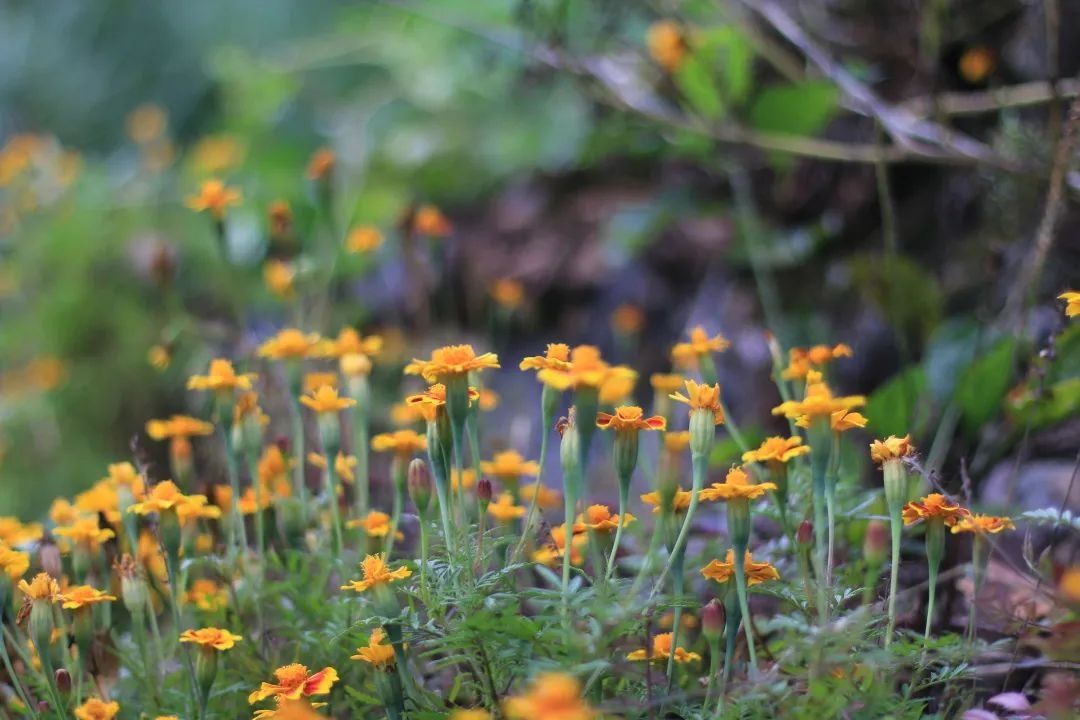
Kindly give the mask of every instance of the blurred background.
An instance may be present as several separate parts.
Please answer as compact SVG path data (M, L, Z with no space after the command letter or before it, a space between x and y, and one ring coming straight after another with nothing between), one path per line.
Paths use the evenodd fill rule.
M719 366L729 407L752 438L780 430L767 411L777 403L767 330L783 347L844 341L855 350L832 378L842 391L868 394L872 435L911 431L927 459L955 487L969 478L984 503L1014 511L1059 505L1067 495L1080 433L1080 330L1069 326L1056 295L1080 284L1080 220L1071 103L1080 88L1080 4L1074 1L968 0L884 4L867 0L676 2L545 0L346 2L285 0L40 2L8 0L0 15L0 514L40 515L55 495L80 491L104 475L107 463L128 458L147 418L206 411L183 385L214 356L245 357L275 329L294 324L331 334L348 324L387 338L374 386L381 408L401 399L400 364L454 339L500 353L504 370L489 381L502 400L484 429L491 448L514 447L536 456L538 386L516 363L552 342L590 342L641 372L635 398L649 404L648 374L670 370L669 347L697 324L732 341ZM220 243L212 220L184 205L213 176L243 191L242 204L229 210ZM344 250L328 276L305 264L319 236L335 237ZM293 282L329 294L329 308L294 296ZM321 173L312 159L323 148L333 152L332 170Z

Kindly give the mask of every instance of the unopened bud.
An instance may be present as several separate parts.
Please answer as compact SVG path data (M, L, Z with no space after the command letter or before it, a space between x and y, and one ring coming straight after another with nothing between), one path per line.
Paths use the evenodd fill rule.
M43 714L49 711L50 705L48 701L44 700L37 701L37 709L39 713Z
M430 506L432 494L432 481L429 469L425 461L418 458L411 461L407 471L407 484L409 493L419 512L423 515Z
M134 615L144 613L149 604L149 591L136 562L129 554L125 554L115 562L114 567L120 578L122 599L126 608Z
M39 558L42 570L55 579L60 579L63 574L63 567L60 550L56 544L50 540L42 541L39 550Z
M493 494L493 489L491 481L485 477L477 481L476 489L477 499L481 506L481 510L485 510L492 498Z
M866 562L872 566L880 566L885 560L889 547L889 530L885 523L876 519L870 521L866 528L863 546L863 551Z
M715 598L701 608L700 616L702 632L705 637L711 640L716 640L720 638L724 630L725 620L725 609Z
M808 547L813 543L814 529L813 524L808 520L804 520L798 527L796 534L796 540L798 544L804 548Z
M60 668L54 672L54 679L57 690L62 694L66 694L71 691L72 683L72 679L68 669Z

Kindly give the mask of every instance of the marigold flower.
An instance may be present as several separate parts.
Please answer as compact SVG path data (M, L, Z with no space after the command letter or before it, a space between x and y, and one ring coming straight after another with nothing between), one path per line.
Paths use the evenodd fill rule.
M59 593L59 586L55 579L46 573L42 572L34 576L34 577L29 583L24 579L20 580L17 587L30 601L40 601L55 602Z
M74 709L74 714L77 720L111 720L116 717L120 709L119 703L115 701L106 702L98 698L89 698L87 701Z
M357 648L357 654L351 656L351 659L365 662L378 669L385 669L393 665L395 661L394 649L392 645L384 643L387 634L381 627L375 629L372 633L367 646Z
M41 539L44 533L44 529L40 523L23 523L17 518L13 516L1 516L0 521L0 541L11 546L20 546Z
M128 511L143 515L170 510L174 510L182 519L186 516L199 515L201 510L207 503L207 498L202 495L184 495L171 480L165 480L156 484L147 495L143 501L132 505ZM207 516L211 517L215 514L211 512ZM220 511L214 508L218 515Z
M196 418L184 415L174 415L170 418L151 420L146 423L146 433L152 439L157 441L174 438L189 438L195 436L204 436L212 434L214 430L213 424Z
M277 497L287 497L291 495L291 485L289 474L293 462L286 459L280 448L276 445L270 445L264 451L257 464L257 472L259 480L266 488L271 489Z
M833 431L837 433L842 433L854 428L864 428L868 423L868 419L861 414L852 410L836 410L830 416L830 426ZM809 423L804 415L798 419L796 424L802 427L809 427Z
M562 494L545 486L538 483L530 484L520 488L520 495L523 501L528 503L533 501L534 496L537 496L536 501L538 505L541 509L550 509L562 506Z
M346 237L345 244L346 251L351 254L365 254L373 252L381 246L384 240L383 235L379 229L373 226L367 225L363 225L351 229Z
M241 191L235 188L227 187L224 182L219 179L210 179L203 183L198 194L189 197L186 202L187 207L197 212L208 212L218 221L223 220L229 207L240 205L242 198Z
M709 385L701 384L689 379L685 381L686 395L676 392L670 395L671 399L687 404L692 412L696 410L707 410L713 413L715 426L724 423L724 413L720 400L720 384Z
M339 332L336 339L326 339L320 342L315 354L323 357L342 358L348 355L362 355L371 357L378 356L382 350L384 342L382 336L376 335L362 336L358 331L351 327L343 327Z
M229 595L228 590L223 586L210 578L198 578L193 581L185 596L186 601L195 605L199 610L207 612L214 612L228 605Z
M635 406L621 406L616 408L614 415L598 411L596 423L598 428L605 429L612 429L616 431L639 430L663 430L667 427L665 417L659 416L645 417L642 408Z
M994 69L996 64L995 57L991 49L983 45L977 45L964 51L957 64L957 68L961 76L967 82L974 85L982 84Z
M490 352L477 355L471 345L464 344L441 347L434 350L429 360L415 359L405 367L405 374L418 374L430 383L441 382L457 377L466 376L469 372L490 369L500 368L497 356Z
M634 335L640 333L644 327L646 319L643 311L640 306L632 303L625 303L616 307L611 316L611 324L616 333L623 335Z
M682 664L700 660L701 656L697 653L687 651L681 647L673 648L673 633L662 633L654 636L653 639L651 652L643 648L630 652L627 656L627 660L634 661L666 661L673 656L676 663Z
M768 491L777 489L777 484L770 482L766 482L754 484L749 482L749 476L742 468L733 466L729 471L723 483L714 483L709 487L700 491L698 499L706 501L714 501L718 500L725 501L736 499L756 499Z
M691 491L685 490L678 488L673 499L673 509L675 513L685 512L689 507L692 497ZM640 499L647 504L653 506L653 513L658 514L661 510L661 496L657 490L652 492L640 495Z
M371 448L376 452L392 452L400 456L409 457L415 454L423 452L427 449L426 437L409 428L392 432L375 435L371 440Z
M237 509L241 515L253 515L269 507L270 503L269 493L263 493L261 497L254 487L249 486L244 489L237 503ZM217 512L228 512L232 510L233 495L231 486L222 484L213 486L215 504ZM188 515L198 515L202 517L219 517L214 508L208 506L204 507L200 506L196 511L194 507ZM204 510L209 511L210 515L204 514Z
M1016 530L1015 525L1010 517L992 516L981 514L971 514L961 518L950 528L953 534L964 532L980 534L997 534L1006 530Z
M336 389L325 384L311 393L300 398L300 402L318 414L336 413L344 409L356 405L356 400L346 397L340 397Z
M911 443L909 434L901 438L890 436L884 440L874 440L870 446L871 459L877 464L881 464L889 460L900 459L915 454L915 446Z
M783 415L788 418L794 419L802 426L806 426L816 418L827 418L831 419L834 412L853 409L864 405L866 401L865 396L853 396L835 397L827 384L811 373L803 400L786 401L772 410L773 415Z
M252 373L236 374L231 361L224 359L216 359L211 362L208 375L202 376L196 375L189 378L187 386L188 390L208 390L220 393L239 390L244 391L251 390L253 381L257 379L257 375Z
M335 474L341 479L350 483L355 481L355 469L358 465L358 459L353 455L347 455L339 451L335 459L334 470ZM310 464L321 469L327 469L327 462L325 456L315 453L309 453L307 459Z
M490 296L497 305L511 311L520 307L524 300L525 296L525 289L521 282L507 278L503 278L495 281L491 286L489 290Z
M445 385L441 383L435 383L422 392L407 396L405 401L407 405L415 408L423 419L434 419L437 409L446 405L447 394ZM479 401L482 394L474 387L469 386L468 391L468 400L470 406Z
M270 203L267 209L267 213L270 223L270 233L273 238L283 238L291 233L294 219L292 210L288 202L282 199L278 199Z
M1075 604L1080 604L1080 566L1072 566L1065 569L1058 582L1058 592L1068 601Z
M306 171L308 179L319 181L328 178L333 171L336 163L336 157L332 150L328 148L320 148L311 156Z
M19 581L29 568L30 562L29 554L9 548L5 543L0 543L0 571L7 575L12 582Z
M450 715L450 720L492 720L492 716L487 710L480 708L475 708L471 709L455 709Z
M1065 312L1067 317L1075 317L1080 315L1080 292L1070 290L1059 295L1057 298L1066 302Z
M447 237L453 230L452 224L440 210L435 205L425 204L416 209L412 221L412 228L415 233L432 237Z
M752 586L771 580L779 579L779 574L776 568L767 562L757 562L753 560L751 552L747 551L744 556L744 569L747 585ZM726 554L724 561L713 559L708 565L701 569L701 574L706 578L721 584L726 583L734 577L735 570L734 551L730 548Z
M171 355L169 350L166 346L159 344L155 344L148 349L147 354L147 360L149 365L160 372L166 370L169 366L171 362Z
M476 472L471 468L463 468L460 477L456 468L451 468L451 475L450 482L451 486L454 490L465 489L470 489L476 485Z
M544 673L537 676L532 682L528 691L523 695L511 697L504 701L503 708L510 720L592 720L599 715L581 696L581 686L578 680L569 674L559 673Z
M586 508L583 514L578 516L575 526L575 532L579 528L592 530L596 532L614 532L620 525L624 527L637 519L628 512L623 515L613 514L606 505L595 504Z
M719 333L711 338L701 325L690 330L689 341L678 343L672 349L672 357L702 356L718 352L724 352L731 344Z
M535 461L527 461L516 450L510 449L495 454L492 460L479 462L481 472L494 476L501 480L517 480L522 476L535 476L539 470L539 463Z
M208 627L197 629L187 629L180 636L179 641L191 643L218 651L224 651L233 648L235 643L242 640L242 636L235 635L228 631L213 627Z
M666 395L670 395L681 389L684 385L685 379L681 374L675 373L667 374L659 373L655 373L650 376L650 384L654 391Z
M666 433L663 437L664 447L670 453L679 453L683 452L689 447L690 441L690 435L689 431L674 431Z
M68 538L74 542L95 550L103 543L114 537L115 533L109 528L100 528L97 515L77 519L72 525L55 528L54 534L60 537Z
M526 511L525 507L515 505L512 494L508 492L501 494L496 500L488 505L488 513L501 522L506 522L523 517Z
M326 667L312 674L307 667L301 664L293 663L274 670L275 683L262 682L260 688L251 693L247 699L250 705L272 697L280 700L297 700L301 698L327 694L338 679L337 671L332 667Z
M234 136L226 134L204 136L195 145L192 152L192 161L195 168L204 173L220 173L238 166L243 161L246 150L243 144Z
M939 519L948 527L954 526L962 519L970 516L970 512L939 493L931 493L919 501L910 502L902 509L902 517L905 525L911 525L922 520Z
M500 400L499 394L488 388L480 388L479 392L478 405L481 411L488 412L496 408Z
M352 590L359 593L364 592L369 589L388 584L408 578L413 573L408 568L402 567L392 571L381 555L367 555L361 563L363 579L351 581L347 584L340 587L344 590Z
M796 347L789 350L789 365L782 373L782 377L787 380L804 379L808 377L809 372L842 357L851 357L853 353L850 347L844 344L838 344L834 346L818 345L807 348Z
M263 264L263 280L266 287L272 294L284 300L290 300L295 297L296 291L295 282L297 271L293 264L279 259L272 259Z
M554 527L550 529L551 543L546 544L535 551L532 556L533 561L550 567L552 567L561 562L566 548L566 523ZM588 543L588 538L584 533L584 529L574 526L572 530L572 538L570 542L570 561L572 565L579 566L583 561L583 552Z
M129 136L133 141L139 144L147 144L161 137L165 131L168 118L166 112L161 106L151 103L147 103L138 106L127 115L126 122L126 129Z
M786 439L777 435L766 439L757 449L743 453L742 457L743 463L754 462L765 463L770 462L785 463L796 457L810 453L810 447L803 444L802 437L794 436Z
M287 328L281 330L262 344L257 350L257 356L277 360L300 360L315 354L314 350L320 346L321 338L317 333L305 333L298 329L292 328Z
M520 370L538 370L551 369L567 371L572 367L569 361L570 355L570 349L568 345L559 343L547 344L546 354L542 356L532 356L524 358L519 365Z
M564 369L556 366L541 368L536 377L546 385L560 391L583 388L593 388L598 390L611 380L622 381L636 379L636 371L622 366L612 366L603 360L599 349L590 345L578 345L570 352L569 367Z
M670 73L677 71L681 66L689 51L688 45L682 28L676 21L665 19L654 23L649 27L646 40L650 56L661 68Z
M345 525L350 528L362 528L369 537L386 537L390 532L392 528L391 516L384 512L376 510L371 510L364 518L349 520ZM404 538L401 533L397 533L398 539Z

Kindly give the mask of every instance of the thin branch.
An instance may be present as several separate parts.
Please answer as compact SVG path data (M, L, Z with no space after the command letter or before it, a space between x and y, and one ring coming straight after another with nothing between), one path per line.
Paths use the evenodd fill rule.
M928 115L935 107L945 115L958 116L999 112L1006 109L1040 105L1063 99L1070 99L1080 96L1080 79L1063 79L1053 83L1041 80L975 92L947 92L932 96L921 96L907 99L898 106L913 115L922 116Z

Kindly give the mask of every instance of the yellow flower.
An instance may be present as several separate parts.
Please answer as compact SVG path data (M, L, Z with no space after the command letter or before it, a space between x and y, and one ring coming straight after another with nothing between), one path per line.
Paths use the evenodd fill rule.
M632 303L624 303L615 308L611 316L611 324L616 333L623 335L635 335L641 332L645 325L646 320L645 315L640 306Z
M599 389L598 402L603 405L616 405L625 401L632 393L636 384L637 376L635 372L626 368L618 368L607 377L601 385Z
M257 356L277 360L300 360L314 354L314 350L321 344L321 337L316 333L306 334L296 328L285 328L264 342L257 350Z
M13 546L18 546L38 540L43 536L44 530L40 523L22 523L18 518L11 516L1 516L0 521L0 542Z
M412 228L415 233L432 237L444 237L450 235L453 229L451 223L435 205L423 205L415 210L412 221Z
M498 394L493 390L486 388L479 389L478 407L484 412L488 412L496 408L500 399Z
M289 474L293 462L286 459L280 448L276 445L270 445L264 451L257 464L257 472L260 483L278 497L289 497L291 493L291 485Z
M622 515L612 514L607 505L595 504L588 507L583 514L578 517L575 526L575 531L579 527L597 532L614 532L620 525L624 527L637 519L629 513Z
M55 602L59 593L59 586L55 579L46 573L42 572L38 573L29 583L24 579L20 580L17 587L25 595L32 601L40 601Z
M566 549L566 527L565 523L550 529L551 543L546 544L535 551L532 556L533 561L551 567L561 562ZM583 561L583 552L588 543L588 538L583 529L575 526L572 530L572 538L570 544L570 561L572 565L579 566Z
M550 509L562 506L562 497L561 493L538 483L523 486L520 490L521 499L525 502L532 502L534 495L538 495L536 502L541 509Z
M110 528L100 528L97 515L77 519L72 525L55 528L54 535L67 538L94 551L104 542L116 536Z
M352 327L343 327L339 332L337 338L333 340L328 339L324 340L319 344L316 354L323 357L342 358L348 355L361 355L373 357L379 355L382 350L384 343L382 336L377 335L363 336Z
M554 366L541 368L536 377L546 385L560 391L571 389L590 388L599 390L606 383L613 380L617 382L636 379L636 372L629 368L618 366L611 366L602 359L599 349L590 345L578 345L570 352L569 367Z
M744 570L747 586L753 586L771 580L779 579L779 574L776 568L767 562L754 562L751 552L747 551L744 556ZM700 571L704 577L721 584L726 583L735 576L734 550L728 549L724 562L714 559Z
M318 414L331 413L336 413L344 409L356 405L356 400L339 396L337 390L328 385L323 385L311 393L300 398L300 402Z
M491 286L489 291L492 298L496 304L508 310L514 310L521 306L524 300L525 294L525 289L521 282L507 278L502 278L494 282Z
M688 47L683 30L678 23L672 20L664 19L654 23L649 27L646 40L650 56L661 68L670 73L677 71L683 63L688 51Z
M723 483L715 483L699 492L699 500L712 501L720 500L725 501L736 499L756 499L768 491L777 489L776 483L766 482L755 484L750 483L748 474L740 468L733 466L729 471Z
M581 696L581 686L577 679L568 674L558 673L545 673L537 676L532 682L528 691L524 694L508 698L504 701L503 708L510 720L592 720L599 715Z
M834 346L818 345L807 348L796 347L789 350L789 365L782 373L782 377L787 380L806 379L811 370L817 369L839 358L852 356L852 351L850 347L844 344L838 344Z
M126 120L126 129L129 137L138 144L147 144L161 137L165 131L167 124L167 114L161 106L150 103L140 105L130 112Z
M689 507L692 497L692 492L681 488L676 491L673 501L673 508L676 513L685 512ZM661 510L660 506L661 500L660 494L657 490L652 492L640 495L640 499L645 503L653 506L653 513L657 515Z
M302 384L303 392L308 393L313 393L323 386L328 386L335 389L339 388L339 376L333 372L328 372L321 371L317 372L309 372L304 374Z
M291 300L296 295L295 280L298 271L291 263L277 259L269 259L263 266L263 278L266 288L274 295L285 300Z
M217 582L208 578L198 578L193 581L191 586L185 596L186 601L194 604L200 610L207 612L214 612L227 606L229 598L228 590Z
M435 418L437 409L446 405L446 386L441 383L435 383L423 392L408 396L405 401L407 405L416 408L421 418L430 420ZM477 389L470 386L468 390L468 397L470 406L480 399L481 395Z
M911 525L922 520L939 519L947 526L951 527L970 515L969 511L950 501L943 495L939 493L931 493L919 501L910 502L902 509L902 517L905 525Z
M865 416L852 410L837 410L830 414L830 425L832 430L837 433L842 433L854 428L862 428L866 427L868 420ZM810 427L804 415L795 423L801 427Z
M351 581L347 584L340 587L344 590L352 590L359 593L375 587L392 583L409 577L412 573L408 568L402 567L395 570L391 570L381 555L367 555L361 563L363 579Z
M567 371L572 367L569 361L570 355L569 345L558 343L547 344L546 354L542 356L532 356L524 358L519 365L520 370L539 370L550 369Z
M701 384L689 379L685 381L686 395L678 392L671 394L670 398L689 405L691 412L698 410L706 410L712 412L715 426L724 423L724 413L720 399L720 384L709 385Z
M889 436L885 441L875 440L870 444L870 452L871 458L875 463L880 464L889 460L900 459L911 455L915 453L915 447L911 444L909 434L901 438L894 436Z
M128 511L143 515L171 510L175 511L182 521L195 517L220 517L220 510L216 508L206 508L207 498L202 495L184 495L171 480L166 480L156 484L151 490L143 501L132 505Z
M376 510L371 510L363 519L354 519L347 522L347 527L352 528L362 528L369 537L384 537L388 535L392 527L391 516L384 512ZM404 537L401 533L397 533L400 539Z
M655 392L669 395L678 391L684 386L685 379L681 374L675 373L669 374L655 373L650 376L650 383Z
M476 482L476 472L471 468L463 468L459 479L457 468L451 468L451 475L450 482L451 486L454 490L465 489L469 489L475 486Z
M635 406L622 406L615 408L614 415L603 412L598 413L596 423L600 429L613 429L617 432L631 430L665 430L667 421L661 416L645 417L642 408Z
M111 720L116 716L120 709L119 703L115 701L106 702L98 698L90 698L85 702L74 709L74 714L77 720Z
M383 244L383 234L375 227L366 225L355 227L349 232L345 242L346 251L352 254L366 254L376 250Z
M479 708L473 709L455 709L450 715L449 720L492 720L491 714L486 710Z
M465 344L441 347L434 350L429 360L414 359L405 369L405 374L419 374L430 383L444 382L448 379L464 376L473 371L500 368L496 354L490 352L477 355L471 345Z
M806 392L803 399L787 401L771 410L773 415L783 415L791 419L796 419L798 424L805 427L816 418L826 418L831 420L834 412L848 410L865 405L865 396L855 396L835 397L827 384L821 381L819 374L812 372L808 377Z
M250 705L272 697L280 700L296 700L310 696L327 694L338 679L338 675L334 667L326 667L313 674L302 664L294 663L279 668L274 671L276 683L261 683L260 688L249 695L248 700Z
M1015 530L1015 525L1009 517L991 516L980 514L972 514L961 518L951 528L951 533L969 532L979 534L997 534L1006 530Z
M327 703L313 703L306 700L293 700L278 698L275 709L260 709L255 711L252 720L331 720L326 716L318 713L315 708L323 706Z
M803 444L802 437L794 436L787 439L777 436L767 438L758 449L746 452L742 456L743 463L752 462L764 463L769 462L786 463L793 458L810 453L810 447Z
M700 660L701 656L694 652L689 652L681 647L673 647L673 633L661 633L653 637L651 654L646 648L633 651L626 656L629 661L666 661L673 656L676 663L682 664Z
M1075 604L1080 604L1080 566L1072 566L1065 569L1060 578L1058 585L1058 591L1066 600Z
M685 359L692 357L699 357L717 352L724 352L731 344L720 334L710 337L701 325L691 329L688 342L677 343L672 350L672 357L677 360L685 362Z
M66 499L61 497L53 500L49 512L49 516L55 525L61 526L73 524L79 516L79 510Z
M154 369L161 372L167 369L171 362L171 355L169 350L165 345L157 344L150 347L147 353L147 361Z
M204 376L192 376L188 381L187 388L191 390L209 390L219 393L239 390L248 391L252 389L252 383L258 376L252 373L237 374L229 360L223 359L216 359L211 362L208 375Z
M501 522L506 522L523 517L526 511L525 507L515 505L512 494L507 492L500 495L495 502L490 503L488 507L488 513Z
M480 461L480 468L481 472L492 475L501 480L517 481L521 476L535 476L539 470L539 464L535 461L526 461L519 452L512 449L496 453L491 461Z
M237 206L241 203L242 197L240 190L228 187L220 179L210 179L203 183L198 194L188 198L186 202L187 207L197 212L209 212L215 219L219 221L224 219L228 207Z
M204 436L212 434L214 430L213 424L193 417L182 415L173 415L170 419L151 420L146 423L146 432L151 439L159 441L174 438L189 438L195 436Z
M376 435L371 440L371 449L376 452L391 452L404 457L410 457L427 449L426 437L410 429L405 429Z
M332 150L328 148L321 148L312 155L309 161L306 172L308 179L315 180L322 180L328 178L333 171L336 163L336 157Z
M209 174L222 173L239 165L243 160L246 151L242 143L235 136L224 134L204 136L195 145L192 152L192 163L198 171Z
M1075 317L1080 315L1080 292L1070 290L1065 292L1058 296L1057 298L1066 302L1065 312L1067 317Z
M353 455L349 455L339 452L335 458L334 471L339 478L350 483L355 481L355 469L358 465L358 459ZM315 453L309 453L307 459L310 464L321 469L326 469L327 465L326 458L322 455Z
M187 629L180 636L179 641L196 644L202 647L220 651L224 651L233 648L235 643L242 640L241 636L233 634L229 631L213 627L207 627L198 629Z
M29 554L9 548L5 543L0 543L0 571L7 575L12 582L19 581L29 568L30 562Z
M682 453L689 447L690 437L689 431L675 431L668 432L663 436L665 449L670 453Z
M394 649L392 645L384 643L386 636L385 631L380 627L373 631L366 647L357 648L357 654L351 656L351 659L365 662L378 669L385 669L393 665L395 661Z

